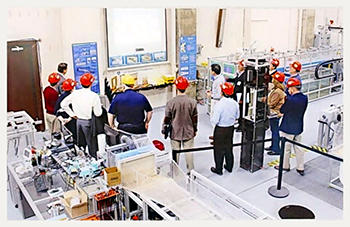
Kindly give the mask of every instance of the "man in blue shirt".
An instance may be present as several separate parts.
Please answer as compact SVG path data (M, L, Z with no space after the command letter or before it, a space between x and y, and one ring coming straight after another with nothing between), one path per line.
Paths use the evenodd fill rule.
M290 65L289 70L289 74L285 74L286 78L285 79L284 85L286 86L287 82L290 78L295 78L299 80L300 82L300 89L302 86L302 81L300 76L299 73L301 70L302 66L300 62L299 61L295 61L291 64ZM289 96L288 88L286 88L285 91L286 95Z
M296 78L290 78L288 81L286 86L290 94L285 101L285 102L280 109L280 111L283 115L282 121L280 127L280 136L301 143L301 135L303 131L303 120L305 112L307 108L308 102L308 98L300 91L301 87L300 81ZM297 167L296 171L301 175L304 175L304 152L300 146L293 145L296 157ZM292 146L288 141L285 145L283 165L283 170L290 171L290 157ZM278 170L279 166L276 166L274 168Z
M112 101L108 113L108 122L111 128L115 128L115 123L114 125L115 116L118 123L117 129L127 132L135 134L143 134L147 133L150 121L152 117L153 110L147 98L142 94L136 92L132 89L134 85L135 79L130 75L124 75L122 78L122 82L125 88L124 92L117 94ZM147 115L145 119L145 111Z
M231 83L227 82L220 85L221 89L221 95L222 97L218 103L217 103L210 120L213 125L215 125L214 132L214 155L215 167L211 167L211 171L221 176L223 167L227 170L228 172L232 172L234 161L233 153L232 149L234 129L234 124L237 118L239 118L240 113L238 104L235 100L229 97L233 94L234 87ZM223 166L224 158L226 164Z

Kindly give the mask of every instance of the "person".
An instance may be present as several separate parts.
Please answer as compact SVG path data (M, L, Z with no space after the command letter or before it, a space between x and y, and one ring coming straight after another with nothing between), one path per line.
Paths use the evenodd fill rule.
M302 87L302 81L300 76L299 73L301 70L302 66L300 62L299 61L295 61L289 65L289 74L284 75L286 76L284 84L286 85L287 81L291 78L295 78L299 80L300 82L300 87ZM287 88L286 88L285 92L288 97L290 95Z
M210 116L212 116L214 108L216 104L221 98L221 90L220 85L224 83L225 83L225 79L223 75L221 73L221 68L219 64L212 64L211 67L211 73L212 75L211 80L213 80L212 86L210 91L207 91L207 96L212 100L210 101L211 107L210 112Z
M303 122L304 115L308 105L308 99L306 95L301 92L301 85L300 81L296 78L290 78L287 82L286 86L290 95L286 97L285 103L281 106L280 111L283 115L282 121L280 127L280 136L300 143L304 125ZM293 144L293 148L295 152L297 166L296 170L300 175L304 176L304 152L301 147ZM290 171L290 157L292 146L288 141L285 145L283 164L283 170ZM279 169L279 166L275 166L274 169Z
M187 96L185 92L189 85L188 81L184 76L180 76L176 78L174 83L178 92L177 95L166 103L165 114L163 121L163 127L162 133L164 134L164 130L165 125L171 124L172 128L170 134L171 146L172 150L181 150L181 146L184 149L194 148L194 137L196 136L197 132L198 117L197 104L196 100ZM186 161L187 173L190 174L190 172L194 167L193 154L190 152L186 152L185 155ZM179 158L180 154L178 152L176 160L179 164Z
M47 128L48 129L50 133L55 132L58 128L58 122L55 121L56 118L54 110L56 102L59 96L59 95L56 89L58 83L60 79L59 75L56 73L51 73L48 78L48 83L49 81L50 85L44 88L43 93L44 100L46 113L45 112Z
M282 115L280 112L280 108L284 103L285 97L286 95L284 91L285 89L283 83L285 79L285 75L281 72L278 71L273 74L272 75L272 81L273 87L269 93L267 100L267 104L269 108L270 112L269 124L272 136L271 146L264 149L268 151L267 154L270 155L279 155L280 153L280 149L279 142L280 138L279 133L279 122ZM265 97L263 97L261 102L266 102Z
M60 96L65 91L62 89L62 85L65 79L66 79L65 76L67 72L68 64L63 62L59 63L59 64L57 68L58 74L60 77L60 81L58 83L57 90Z
M80 83L83 89L75 90L72 93L62 100L61 104L61 108L72 118L77 119L77 145L80 147L86 148L86 144L87 145L90 156L97 159L97 152L98 148L97 143L97 137L93 135L91 124L91 119L93 114L97 117L102 116L102 107L99 95L91 91L91 87L95 79L93 75L89 73L84 73L80 78ZM68 106L72 103L72 109Z
M241 132L242 128L243 117L247 115L248 113L249 103L249 99L250 89L246 87L246 96L244 114L243 111L243 105L244 107L243 98L243 94L246 80L246 76L244 59L243 59L241 60L240 60L237 66L237 76L235 77L234 84L234 89L233 98L237 101L239 105L240 115L238 119L238 121L237 132Z
M268 92L270 92L273 88L274 86L272 82L273 78L273 75L277 72L277 68L279 65L279 60L277 58L273 58L270 63L269 70L268 88Z
M72 93L77 83L76 81L70 78L67 78L62 84L62 88L64 92L61 94L56 102L54 111L56 116L62 123L72 134L74 141L78 141L77 140L76 119L72 118L62 109L61 108L61 102L68 96ZM70 105L71 110L72 109L72 105Z
M230 98L234 90L234 86L230 82L226 82L220 85L221 89L221 95L222 97L216 106L210 120L213 125L215 125L213 137L214 141L214 155L215 167L211 167L211 171L219 175L223 175L223 166L228 172L232 172L234 161L233 152L232 148L233 142L234 126L236 119L240 116L239 109L239 105L234 99ZM227 164L223 165L224 158L226 163Z
M147 133L152 116L153 110L148 100L144 95L133 90L135 79L130 75L127 74L122 77L122 83L124 88L124 92L115 95L112 101L108 111L108 123L111 128L116 128L129 133L138 134L143 134ZM118 123L117 128L115 125L115 117ZM146 119L145 116L145 111L146 113Z

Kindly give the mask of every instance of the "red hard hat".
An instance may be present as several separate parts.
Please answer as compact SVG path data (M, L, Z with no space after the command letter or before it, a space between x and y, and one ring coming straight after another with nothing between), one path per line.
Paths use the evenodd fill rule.
M70 78L69 78L65 80L64 80L62 84L62 89L65 91L69 91L73 89L77 83L76 81Z
M300 62L296 61L295 61L291 64L289 65L295 69L295 70L300 71L301 71L302 66Z
M289 78L286 85L287 88L296 86L300 86L301 85L300 81L296 78Z
M271 60L271 64L275 66L276 67L278 67L280 62L279 61L278 59L274 58Z
M278 71L272 75L272 79L273 78L278 81L282 83L285 81L285 77L284 73Z
M89 86L93 83L95 79L93 75L89 73L87 73L83 74L80 78L80 83L85 86Z
M181 76L180 76L176 78L175 82L176 88L180 90L184 90L189 86L189 82L188 81L185 77Z
M160 141L158 140L153 140L152 142L155 147L159 150L161 151L165 150L164 144Z
M244 59L243 59L239 61L239 64L244 67L245 67Z
M225 82L225 83L220 85L222 91L227 95L232 95L234 90L234 86L230 83L229 82Z
M48 78L48 82L51 84L57 83L60 79L60 77L58 73L51 73Z

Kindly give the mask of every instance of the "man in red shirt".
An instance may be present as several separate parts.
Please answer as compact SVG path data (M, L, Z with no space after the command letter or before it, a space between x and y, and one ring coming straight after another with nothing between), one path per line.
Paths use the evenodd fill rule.
M51 84L45 88L43 92L45 104L46 113L46 117L47 129L51 132L56 131L57 127L56 126L58 121L55 121L55 128L53 125L55 118L56 118L54 110L55 110L55 105L59 95L56 88L59 81L60 81L60 77L58 73L51 73L48 78L48 82Z

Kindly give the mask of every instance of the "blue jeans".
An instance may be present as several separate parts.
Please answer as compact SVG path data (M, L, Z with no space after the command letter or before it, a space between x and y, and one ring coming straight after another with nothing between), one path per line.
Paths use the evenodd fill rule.
M271 134L272 132L272 138L271 147L272 151L280 153L280 147L279 142L280 138L279 131L279 122L280 118L273 118L269 119Z

